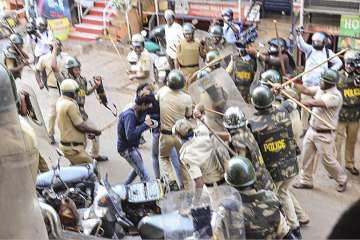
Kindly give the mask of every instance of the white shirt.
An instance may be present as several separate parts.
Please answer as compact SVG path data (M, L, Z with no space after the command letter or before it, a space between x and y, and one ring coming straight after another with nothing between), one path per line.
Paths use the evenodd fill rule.
M173 59L177 58L176 57L176 49L179 44L181 39L183 38L182 29L181 25L175 22L170 26L169 25L165 25L165 32L166 48L166 52L169 57Z
M35 44L35 48L34 53L35 57L39 57L46 54L50 52L50 45L52 44L53 38L53 34L51 30L48 30L43 33L38 32L41 37L41 39L39 38L38 37L36 42L35 38L32 38L32 42Z

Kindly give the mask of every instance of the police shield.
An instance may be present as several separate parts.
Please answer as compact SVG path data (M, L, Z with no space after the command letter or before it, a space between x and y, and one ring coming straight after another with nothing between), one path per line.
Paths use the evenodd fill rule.
M238 106L243 111L247 118L251 117L254 111L253 106L246 103L239 92L230 76L224 68L218 68L191 84L189 88L189 92L193 100L197 104L202 104L208 109L214 110L223 113L227 110L226 109L232 106ZM209 114L209 110L208 112L205 114Z
M31 162L29 158L29 154L26 141L27 138L20 124L16 106L14 94L16 93L15 87L11 86L11 81L7 72L3 66L0 66L0 132L2 139L0 143L0 212L2 219L0 226L0 239L47 239L46 229L44 224L35 192L35 188L30 169Z
M243 221L242 208L242 204L240 194L235 189L228 186L219 186L209 190L204 188L202 193L180 192L170 192L161 203L162 215L156 217L163 219L161 220L165 239L209 239L213 238L218 239L244 239L245 234Z

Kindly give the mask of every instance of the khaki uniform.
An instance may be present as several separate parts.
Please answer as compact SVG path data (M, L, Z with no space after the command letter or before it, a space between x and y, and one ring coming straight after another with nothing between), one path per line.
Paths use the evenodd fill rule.
M176 55L176 59L179 65L179 68L183 73L185 77L186 81L186 89L188 88L189 80L195 72L199 70L200 48L200 43L199 43L195 41L189 42L184 39L180 43L177 47Z
M12 47L11 46L7 46L3 51L4 59L4 63L8 70L10 70L10 71L21 64L21 58L17 51ZM20 78L21 78L21 71L20 71L16 73L12 73L15 79Z
M85 151L86 135L76 129L74 125L78 125L83 123L83 119L80 113L79 108L75 100L65 96L61 96L56 105L58 111L57 114L58 121L58 125L60 132L60 148L63 152L66 158L70 160L71 164L75 165L85 163L91 163L92 159L89 154Z
M149 77L145 79L139 80L137 80L137 84L140 85L144 83L149 83L153 84L155 81L153 67L153 62L150 54L145 48L143 52L142 52L140 57L134 68L135 72L143 72L148 71L149 73Z
M48 94L48 132L49 136L53 136L55 132L56 110L56 103L60 96L59 87L60 81L57 77L53 71L51 66L52 64L52 53L48 53L48 54L41 56L35 68L41 72L45 70L47 78ZM66 55L61 53L57 58L57 63L61 69L65 63Z
M335 146L335 135L333 131L331 131L327 125L312 116L310 120L310 126L303 140L302 173L300 182L309 185L313 185L313 177L316 171L317 163L314 156L318 153L326 170L339 184L344 184L347 180L347 176L336 159ZM339 113L343 101L341 94L336 87L331 88L324 91L317 87L311 89L316 92L315 99L321 99L326 104L327 108L322 108L314 107L313 111L335 127L337 126Z
M360 110L360 87L354 82L356 75L349 75L344 72L341 74L341 78L337 86L343 97L343 105L340 111L339 116L339 121L337 129L336 141L337 159L341 164L343 154L342 147L345 146L345 167L350 168L354 168L354 160L355 146L358 132L359 128Z
M207 187L211 187L225 183L224 178L224 169L222 165L226 161L231 158L228 152L214 136L210 136L203 131L201 130L197 132L195 128L194 133L195 131L194 137L189 140L183 144L180 150L180 160L186 164L187 168L192 179L196 179L202 177L204 182ZM200 122L200 128L204 127Z
M175 181L175 176L174 176L170 159L170 152L173 147L175 147L179 153L181 147L181 143L176 137L172 135L172 128L177 120L181 119L185 117L186 113L191 113L192 109L192 102L191 97L187 94L180 90L174 91L166 86L161 88L157 94L157 98L159 102L160 108L160 124L161 126L159 144L160 172L167 177L168 181ZM190 180L188 176L186 167L185 167L184 163L180 162L180 171L183 178L183 182L185 187L189 187Z

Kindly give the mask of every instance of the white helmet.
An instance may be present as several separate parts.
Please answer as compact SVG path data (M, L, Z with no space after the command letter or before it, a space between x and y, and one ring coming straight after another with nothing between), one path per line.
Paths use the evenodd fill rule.
M176 19L175 18L175 14L171 9L167 9L166 11L165 9L164 16L166 20L167 21L172 18Z
M135 47L143 44L145 40L143 36L140 34L134 34L132 37L132 45Z
M75 80L71 79L66 79L64 80L63 80L60 86L60 91L63 93L74 93L79 89L79 85L78 84Z

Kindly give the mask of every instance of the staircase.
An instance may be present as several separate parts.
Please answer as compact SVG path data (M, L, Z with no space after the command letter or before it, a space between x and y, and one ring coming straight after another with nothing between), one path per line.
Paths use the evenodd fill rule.
M85 16L81 19L81 23L74 25L73 29L69 36L70 39L74 39L82 41L90 42L94 42L104 34L103 13L105 9L106 3L104 0L96 0L94 7L90 9L89 14ZM111 16L106 20L106 26L110 26L110 20L116 13L106 14Z

